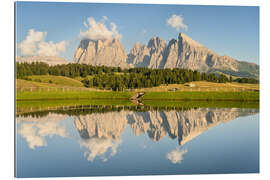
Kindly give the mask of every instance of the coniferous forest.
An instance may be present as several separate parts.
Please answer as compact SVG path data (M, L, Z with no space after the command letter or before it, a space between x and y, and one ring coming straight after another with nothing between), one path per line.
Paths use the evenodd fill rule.
M95 66L83 64L70 64L51 66L45 63L20 63L16 62L16 77L19 79L28 79L27 76L36 75L47 75L64 76L72 78L78 77L82 77L83 84L87 87L96 87L102 89L110 89L116 91L120 91L126 89L143 88L147 88L161 85L162 84L182 84L187 82L198 81L205 81L221 83L231 82L248 83L259 83L259 81L255 79L251 78L232 78L232 76L227 76L223 74L212 73L208 74L203 72L203 73L193 70L175 68L173 69L160 69L138 68L122 69L119 67L115 67Z

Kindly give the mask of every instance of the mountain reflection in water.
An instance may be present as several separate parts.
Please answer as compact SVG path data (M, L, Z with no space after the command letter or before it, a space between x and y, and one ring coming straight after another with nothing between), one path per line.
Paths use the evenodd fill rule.
M87 114L79 115L72 115L71 120L75 123L72 128L76 128L80 136L79 142L80 147L85 148L84 156L87 157L87 160L92 161L98 156L105 162L116 154L118 147L122 142L121 136L128 125L132 130L134 135L138 136L145 133L152 141L158 142L167 135L172 139L177 139L180 146L170 152L165 156L173 163L181 163L182 156L189 151L186 149L181 149L181 146L185 144L209 129L219 123L225 123L238 117L250 115L258 113L257 109L222 108L196 108L198 109L161 111L156 110L148 111L132 111L126 110ZM31 149L47 146L46 137L52 137L56 135L65 138L72 138L73 134L68 132L68 128L64 121L68 120L70 116L64 113L59 113L49 112L48 114L40 117L36 116L17 116L18 130L17 129L18 134L25 138L28 144Z

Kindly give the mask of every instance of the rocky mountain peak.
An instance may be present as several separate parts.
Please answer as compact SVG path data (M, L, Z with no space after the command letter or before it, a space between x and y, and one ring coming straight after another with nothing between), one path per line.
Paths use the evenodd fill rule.
M167 45L163 39L159 37L154 37L150 39L146 46L137 42L127 55L125 54L125 50L119 39L91 40L82 40L74 56L74 63L84 63L93 65L116 66L123 68L137 67L160 68L182 68L201 71L199 72L220 72L237 76L259 78L259 66L256 64L245 62L241 62L228 56L221 56L191 38L182 32L180 32L177 39L170 40Z
M88 45L90 40L88 39L84 39L80 41L79 48L86 49L87 49Z
M199 43L196 41L192 39L188 36L182 32L180 32L178 37L178 41L182 43L183 44L187 44L193 47L202 47L200 48L204 47Z
M154 49L160 48L164 48L166 45L165 41L162 39L158 37L154 37L150 39L147 46L149 48L156 48Z
M135 54L137 54L140 50L141 52L142 45L138 42L136 42L134 46L131 50L132 53Z
M85 40L81 40L80 44L75 53L73 62L78 63L83 63L98 66L102 66L119 67L126 68L130 66L126 63L127 55L125 54L125 50L124 48L118 39L111 39L97 40L83 39Z
M129 53L127 61L130 65L131 64L136 67L140 67L159 68L159 67L160 62L163 60L163 52L166 47L166 44L164 40L158 37L154 37L150 39L147 45L142 45L138 43L136 43Z

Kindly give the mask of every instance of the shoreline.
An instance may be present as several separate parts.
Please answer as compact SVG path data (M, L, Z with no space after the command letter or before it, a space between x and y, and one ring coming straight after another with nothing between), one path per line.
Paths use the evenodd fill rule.
M138 99L142 101L146 100L159 101L230 101L241 102L252 101L259 102L260 98L260 93L255 91L245 91L241 92L146 92L143 96ZM82 92L72 91L69 92L16 92L16 101L23 101L54 100L56 101L61 100L109 100L107 101L114 100L130 100L137 92L132 92L120 91L118 92L112 91L103 92L97 91Z
M140 110L154 110L152 109L161 110L166 110L164 111L173 110L191 108L229 108L260 109L259 102L250 101L246 102L242 102L238 101L239 102L225 101L154 101L144 100L142 105L137 105L128 100L124 101L115 100L109 101L104 101L98 100L94 101L76 101L76 102L69 100L55 101L51 100L46 102L42 101L16 101L16 115L32 112L40 112L60 110L64 111L85 109L85 110L89 109L89 108L93 110L102 109L129 110L133 109Z
M145 99L141 101L172 101L177 102L177 101L181 102L186 101L194 101L211 102L247 102L260 102L259 98L258 100L242 99L168 99L163 98L159 99ZM125 98L54 98L56 99L51 98L49 99L44 98L40 99L16 99L16 101L41 101L45 100L49 101L74 100L106 100L110 101L117 100L124 100L128 101L131 99Z
M259 92L233 92L229 93L219 92L220 93L214 92L185 92L187 93L179 92L162 92L163 96L159 96L160 92L149 92L145 93L145 95L138 99L142 105L135 104L130 98L135 95L135 93L125 92L99 92L94 91L86 93L78 94L74 96L73 92L68 92L57 94L50 92L43 93L31 92L27 92L23 94L27 96L22 96L16 99L16 112L28 112L33 110L36 111L44 110L56 107L64 107L66 108L74 106L94 105L103 106L136 106L138 107L149 106L161 108L173 107L194 108L202 107L211 108L252 108L259 109L260 107ZM202 97L199 98L195 95L199 95ZM73 97L67 96L69 95L73 95ZM34 94L36 96L30 96ZM86 96L88 93L88 97Z

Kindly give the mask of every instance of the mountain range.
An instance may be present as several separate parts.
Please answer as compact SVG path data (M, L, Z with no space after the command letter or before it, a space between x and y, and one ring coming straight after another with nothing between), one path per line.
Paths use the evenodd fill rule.
M75 63L84 63L92 65L100 65L125 68L137 67L158 68L184 68L209 73L211 72L229 74L234 76L259 78L259 67L257 64L237 60L228 56L221 56L187 36L187 35L181 32L177 39L173 39L168 42L168 45L161 37L154 37L150 39L147 45L141 45L140 43L136 43L129 53L130 54L126 54L124 49L119 40L115 39L109 40L82 40L75 53L73 61Z
M75 52L74 56L73 63L82 63L97 66L103 66L127 68L139 67L156 68L179 68L195 70L208 73L221 73L238 77L249 77L259 79L259 65L243 61L239 61L229 56L221 56L210 49L202 45L181 32L177 39L173 39L166 43L161 37L154 37L149 40L147 45L144 45L137 42L127 55L125 49L118 39L113 39L95 40L85 39L81 40L79 45ZM27 57L17 56L16 59L17 62L44 62L50 65L62 64L66 64L69 62L63 58L58 57L40 56L31 56Z

